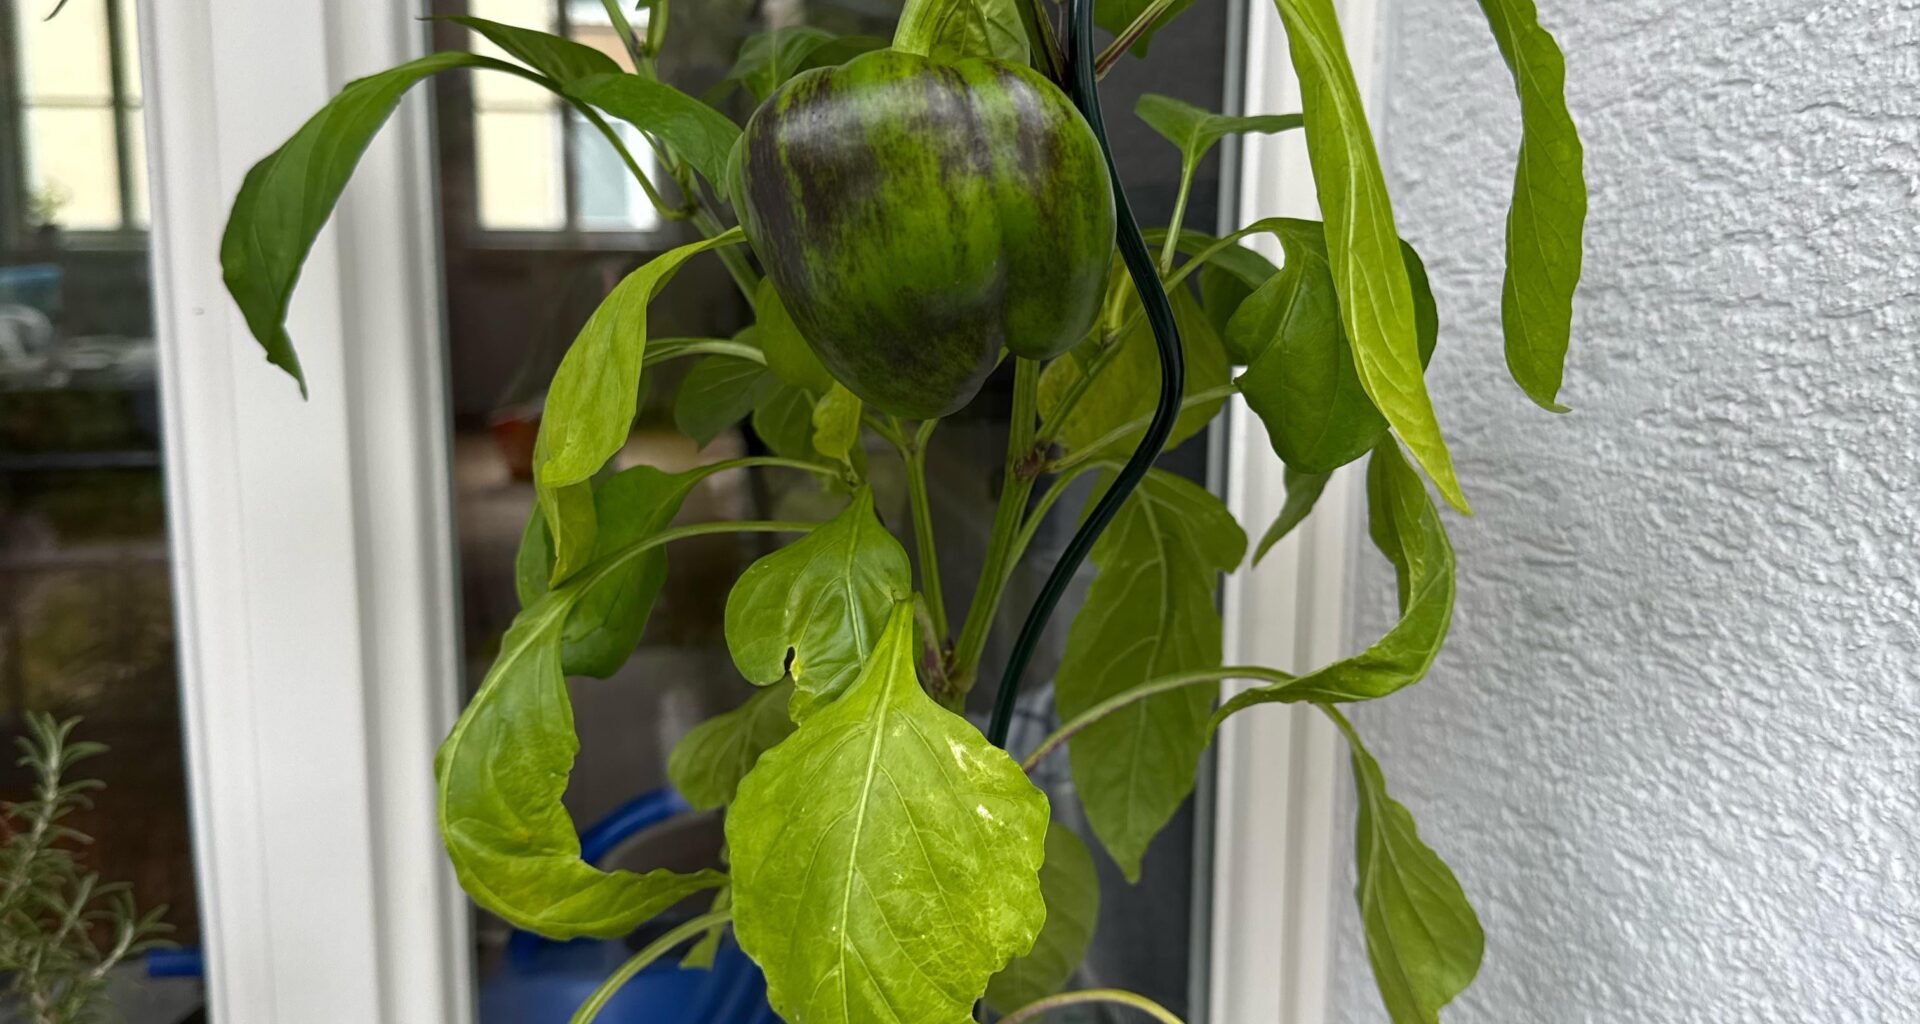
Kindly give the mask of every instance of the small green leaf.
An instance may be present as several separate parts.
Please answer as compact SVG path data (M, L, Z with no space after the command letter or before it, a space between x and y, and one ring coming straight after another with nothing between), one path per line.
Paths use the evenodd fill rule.
M1438 513L1421 480L1391 440L1383 442L1370 460L1368 476L1369 528L1372 541L1396 567L1401 618L1379 641L1362 653L1286 682L1241 691L1214 713L1214 725L1244 707L1273 702L1341 703L1378 699L1423 679L1444 641L1451 622L1455 585L1455 558Z
M224 282L270 362L296 379L305 395L306 381L285 325L289 303L303 264L372 137L394 111L406 90L429 75L462 66L512 71L550 86L546 81L499 61L458 51L433 54L350 83L278 149L249 169L235 200L220 246Z
M1161 373L1158 352L1150 325L1143 318L1114 343L1117 347L1062 423L1053 422L1064 399L1086 373L1078 359L1056 359L1041 374L1039 408L1047 430L1067 453L1089 448L1115 430L1152 413L1157 402ZM1222 344L1189 292L1178 288L1169 295L1186 357L1186 396L1227 385L1230 369ZM1168 451L1205 429L1224 403L1225 398L1183 410L1167 443ZM1122 455L1137 444L1145 428L1102 444L1099 450ZM1130 299L1129 310L1138 310L1138 299Z
M787 383L816 395L825 395L838 383L804 339L785 308L769 278L763 278L756 290L755 304L760 343L770 368L776 376Z
M811 417L813 432L812 442L816 451L836 461L851 464L853 449L859 437L863 408L861 400L844 387L836 383L815 405Z
M909 0L898 19L893 48L930 57L937 62L950 62L967 57L993 57L1025 65L1029 58L1029 45L1025 25L1017 4L1025 0Z
M1268 551L1307 518L1331 478L1330 474L1303 473L1289 466L1284 471L1286 498L1279 515L1258 543L1254 556L1254 564L1258 564Z
M751 422L755 432L770 450L781 457L813 461L821 461L812 444L812 413L815 403L811 395L803 389L777 382L769 393L759 401L754 410Z
M693 893L723 884L726 876L708 870L685 876L667 870L603 872L582 861L578 834L561 800L578 747L560 653L562 630L580 596L621 563L614 562L544 596L522 611L502 638L500 654L435 758L440 830L461 885L479 905L518 927L556 938L621 936Z
M786 709L794 688L789 680L757 691L739 708L714 717L693 728L674 748L667 765L669 780L694 808L705 810L723 806L733 801L738 785L762 754L785 739L795 729Z
M1440 857L1422 841L1409 810L1389 796L1381 769L1344 716L1326 709L1348 740L1358 805L1355 843L1357 876L1356 894L1377 987L1393 1024L1439 1024L1439 1011L1473 981L1484 955L1484 932L1456 877Z
M1160 676L1221 665L1222 623L1214 601L1220 574L1237 568L1246 553L1246 536L1222 502L1199 486L1162 470L1151 471L1089 554L1098 572L1070 629L1055 683L1055 700L1062 721L1070 720L1105 700ZM1137 880L1146 847L1192 789L1199 758L1209 738L1207 719L1215 693L1196 686L1139 701L1087 727L1070 742L1072 773L1092 828L1129 880Z
M1391 205L1371 133L1331 0L1275 0L1289 41L1294 68L1301 84L1307 141L1319 202L1327 220L1326 239L1343 323L1362 384L1371 399L1455 509L1470 512L1427 391L1418 348L1413 298L1402 259Z
M449 21L465 26L519 61L563 86L589 75L619 73L620 67L611 57L599 50L576 41L548 33L466 15L446 15L435 19Z
M988 980L1014 957L1029 953L1046 915L1038 877L1045 854L1048 802L1013 761L962 718L942 709L924 693L915 675L912 603L904 600L893 608L872 657L841 698L805 720L791 737L763 755L741 785L725 827L734 867L733 904L738 941L766 973L769 1002L786 1020L816 1024L870 1024L877 1021L965 1024Z
M1501 52L1513 75L1521 106L1523 133L1507 232L1507 270L1503 290L1503 323L1507 360L1512 376L1536 403L1553 412L1568 411L1557 402L1570 336L1573 298L1582 271L1582 239L1588 207L1583 147L1564 97L1565 67L1563 56L1551 34L1540 25L1533 0L1480 0Z
M713 354L696 362L682 381L674 406L674 419L679 430L703 448L727 429L742 420L772 393L777 384L763 364L751 360Z
M719 111L661 81L627 73L591 75L568 84L566 95L594 106L659 138L711 183L723 183L729 154L740 133L739 127Z
M1094 16L1097 26L1118 37L1152 5L1155 0L1095 0ZM1192 5L1193 0L1175 0L1157 20L1128 50L1135 58L1143 58L1147 56L1152 38L1159 30Z
M626 443L636 411L641 371L647 344L647 306L688 259L711 248L740 242L744 235L737 229L669 251L632 272L615 287L583 327L562 360L549 389L535 450L535 486L556 549L555 581L565 578L583 566L593 550L594 521L591 502L580 488Z
M562 669L566 674L609 678L624 665L641 640L653 606L665 582L667 563L664 549L652 549L627 561L620 569L606 574L578 595L563 631ZM691 489L712 471L707 466L674 475L642 465L610 476L593 491L595 518L599 524L590 563L601 562L671 524ZM544 520L537 514L531 518L516 559L516 588L523 608L532 605L547 593L554 558Z
M1185 174L1189 176L1214 145L1227 135L1248 133L1271 134L1302 127L1305 120L1298 114L1231 116L1214 113L1171 97L1155 94L1145 94L1136 102L1135 113L1152 128L1175 145L1182 152Z
M757 102L763 101L795 74L814 67L835 66L863 52L886 47L886 40L868 36L839 36L817 27L800 26L788 28L778 28L750 35L743 41L735 63L724 81L745 86Z
M1040 870L1040 886L1046 907L1046 921L1030 953L1016 958L990 980L984 997L989 1007L1003 1015L1062 990L1083 960L1097 925L1100 902L1098 878L1092 857L1077 834L1055 821L1048 826L1045 845L1046 859Z
M724 633L737 667L749 682L767 686L790 674L797 688L791 709L794 720L803 723L811 712L839 696L865 664L895 603L911 596L911 574L906 552L876 518L871 491L861 488L844 512L799 540L754 562L739 578L729 596L724 619Z
M1345 336L1321 224L1309 221L1289 221L1276 233L1286 252L1285 266L1241 305L1228 327L1226 346L1232 357L1250 364L1237 382L1252 409L1263 421L1275 452L1290 466L1309 473L1327 473L1366 454L1386 435L1389 424L1369 399L1355 368L1351 346ZM1415 303L1418 342L1423 366L1432 357L1440 325L1423 264L1410 246L1400 243Z

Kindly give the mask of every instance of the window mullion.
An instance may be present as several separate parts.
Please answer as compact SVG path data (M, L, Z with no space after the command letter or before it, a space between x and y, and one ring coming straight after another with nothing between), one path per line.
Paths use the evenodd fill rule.
M135 228L135 177L140 171L134 167L127 96L127 70L124 59L124 5L114 0L106 0L105 9L110 76L111 100L121 229Z
M562 173L564 230L572 235L582 230L580 214L579 176L573 140L575 125L566 102L555 98L554 107L559 127L560 154ZM556 34L563 38L572 39L572 25L567 3L563 0L553 0Z

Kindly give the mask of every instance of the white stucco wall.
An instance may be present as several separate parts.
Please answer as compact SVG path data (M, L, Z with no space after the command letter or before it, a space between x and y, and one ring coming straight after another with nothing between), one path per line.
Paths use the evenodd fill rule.
M1538 0L1569 55L1571 103L1586 137L1593 212L1563 418L1537 411L1506 378L1499 345L1500 248L1517 114L1504 68L1471 0L1394 0L1382 123L1400 226L1428 258L1446 326L1434 376L1441 411L1478 517L1450 520L1462 572L1453 638L1428 681L1358 715L1398 794L1461 877L1488 928L1488 957L1477 984L1444 1016L1451 1023L1920 1022L1920 4L1913 0ZM1381 1022L1358 931L1349 924L1339 946L1335 1020ZM1356 616L1356 644L1377 635L1387 619L1390 579L1368 552L1369 600Z

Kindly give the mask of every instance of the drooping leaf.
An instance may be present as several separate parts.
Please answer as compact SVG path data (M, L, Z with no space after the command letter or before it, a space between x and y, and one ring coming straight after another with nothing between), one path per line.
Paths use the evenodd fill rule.
M1241 305L1228 327L1226 345L1232 356L1250 364L1237 382L1254 412L1262 419L1275 452L1290 466L1309 473L1327 473L1364 455L1386 435L1389 424L1373 404L1359 378L1339 314L1339 305L1320 223L1291 220L1276 233L1287 253L1284 267ZM1423 368L1434 350L1440 325L1423 264L1411 247L1401 242L1401 252L1414 298L1419 351Z
M1154 0L1095 0L1094 14L1095 24L1117 37L1153 4ZM1147 29L1129 49L1129 53L1136 58L1143 58L1147 56L1153 36L1168 23L1192 5L1193 0L1175 0L1168 9L1161 14L1153 26Z
M730 119L713 108L663 82L637 75L621 73L586 76L567 85L567 95L596 107L655 136L681 156L710 183L723 182L728 156L741 131Z
M743 42L734 65L724 81L746 87L757 103L763 101L777 88L800 71L843 63L860 53L887 46L885 39L868 36L841 36L813 26L786 27L751 34Z
M1100 902L1098 878L1092 858L1079 836L1056 821L1049 825L1046 837L1046 859L1040 870L1040 886L1046 907L1046 920L1030 953L1014 959L990 981L985 994L987 1005L1003 1015L1062 990L1083 960L1097 925Z
M439 19L453 22L468 28L519 61L563 86L590 75L619 73L621 67L610 56L593 47L553 34L466 15L445 15Z
M859 438L863 409L861 400L844 387L836 383L815 405L812 413L813 443L815 450L833 460L850 464L855 445Z
M1270 134L1302 127L1304 121L1300 114L1282 114L1231 116L1214 113L1172 97L1147 93L1136 102L1135 114L1180 150L1183 158L1183 176L1190 176L1214 145L1227 135L1249 133Z
M1278 516L1259 542L1255 551L1253 562L1257 565L1270 549L1300 525L1308 516L1331 478L1330 474L1303 473L1289 466L1284 471L1286 497Z
M1214 600L1220 573L1236 569L1246 552L1246 536L1221 501L1199 486L1162 470L1151 471L1089 554L1098 572L1071 627L1055 683L1055 701L1062 720L1070 720L1105 700L1159 676L1220 665L1223 625ZM1130 880L1137 880L1146 847L1191 791L1199 758L1209 736L1207 719L1215 694L1198 686L1145 699L1088 726L1070 742L1072 774L1094 832Z
M802 389L816 396L825 395L837 382L804 339L773 286L770 278L764 278L756 290L755 304L760 343L773 373L786 383Z
M289 303L303 264L367 146L410 87L430 75L453 68L472 67L509 71L551 86L545 80L503 62L466 53L444 51L351 82L278 149L250 168L237 195L221 241L221 263L225 284L271 363L295 378L305 395L306 381L285 324Z
M1453 871L1421 839L1410 811L1389 796L1382 771L1345 717L1327 709L1349 743L1358 806L1355 842L1357 876L1356 895L1377 987L1393 1024L1439 1024L1439 1011L1473 981L1484 955L1484 932Z
M739 578L729 596L724 619L724 634L737 667L750 682L767 686L790 674L797 687L791 709L794 721L804 723L811 713L834 700L855 678L872 653L894 604L911 596L911 573L905 550L876 518L871 491L861 488L844 512L799 540L754 562Z
M691 894L723 884L726 876L708 870L685 876L667 870L604 872L582 861L579 837L561 799L578 747L566 681L561 668L562 631L579 597L594 586L601 573L619 571L619 561L603 564L525 607L502 639L500 654L438 753L435 763L440 831L462 887L482 906L515 926L555 938L621 936Z
M802 389L783 383L778 383L756 404L751 421L756 434L777 455L787 458L815 461L822 460L812 443L812 413L815 403L813 397Z
M874 654L841 698L805 720L790 738L766 752L741 784L725 828L733 860L733 910L738 941L766 973L769 1002L786 1020L808 1024L870 1024L877 1021L965 1024L990 978L1012 958L1029 952L1046 916L1038 876L1044 856L1049 804L1014 762L961 717L942 709L924 693L914 673L913 605L904 600L892 609Z
M619 569L601 575L578 595L563 630L562 668L565 674L608 678L622 667L638 645L666 577L666 552L656 548L625 561ZM598 528L589 562L601 562L670 524L694 486L712 472L707 466L673 475L642 465L608 477L592 494ZM554 558L545 522L536 514L530 521L516 557L516 588L523 608L532 605L547 593Z
M1240 250L1248 253L1265 265L1263 274L1251 282L1224 266L1210 263L1198 270L1201 305L1208 322L1224 340L1232 317L1257 288L1279 271L1265 257L1250 250Z
M744 235L736 228L717 236L676 248L648 262L621 280L589 319L563 358L549 389L535 450L535 486L555 546L555 582L580 569L592 551L595 526L590 498L582 492L585 484L626 442L636 410L641 371L647 343L647 306L686 261L702 251L742 241Z
M1507 362L1513 377L1536 403L1554 412L1568 411L1557 402L1571 330L1572 302L1582 269L1582 239L1588 204L1582 143L1565 101L1565 59L1551 34L1540 25L1533 0L1480 0L1501 52L1512 71L1521 106L1523 133L1507 230L1507 268L1503 291L1503 324Z
M722 355L710 355L696 362L683 379L674 405L674 417L677 428L703 448L727 429L742 420L770 395L777 384L764 365L751 360Z
M1143 318L1112 344L1118 346L1058 428L1053 421L1066 396L1086 373L1078 359L1056 359L1041 374L1039 408L1048 429L1066 452L1091 449L1114 430L1151 415L1158 400L1161 372L1157 346L1150 326ZM1231 371L1221 342L1187 290L1178 288L1169 295L1186 358L1186 396L1226 385ZM1225 398L1183 410L1166 445L1169 450L1203 430L1224 404ZM1100 451L1123 455L1136 445L1146 425L1097 446ZM1131 300L1130 310L1138 308L1137 300Z
M1447 501L1462 512L1469 511L1427 390L1419 354L1412 292L1398 251L1399 237L1378 156L1331 0L1275 0L1288 38L1294 68L1301 84L1307 141L1319 202L1326 219L1326 240L1342 319L1360 379L1369 397L1437 485Z
M1378 699L1419 681L1427 673L1450 628L1455 585L1455 558L1439 515L1421 479L1389 439L1374 452L1368 471L1369 531L1374 544L1396 566L1401 617L1388 633L1364 652L1286 682L1244 690L1226 702L1214 715L1214 725L1244 707L1273 702L1341 703Z
M1017 4L1024 0L909 0L899 18L893 44L895 48L925 54L937 62L950 62L966 57L994 57L1024 65L1029 58L1029 45L1024 22Z
M794 690L789 680L757 691L741 707L707 720L688 732L670 754L667 769L670 781L695 809L707 810L731 803L739 784L761 755L789 736L795 730L786 708Z

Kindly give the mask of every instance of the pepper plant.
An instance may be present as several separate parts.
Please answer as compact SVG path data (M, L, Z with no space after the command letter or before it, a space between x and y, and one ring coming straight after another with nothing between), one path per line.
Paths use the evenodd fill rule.
M1341 706L1388 697L1425 676L1451 624L1456 565L1433 490L1463 515L1469 507L1423 379L1440 327L1422 258L1400 234L1331 0L1277 0L1304 109L1230 117L1151 95L1134 112L1168 140L1183 177L1170 224L1141 233L1107 148L1095 81L1188 5L1171 0L907 0L891 45L801 28L749 37L730 77L760 104L744 123L659 79L655 59L669 43L670 0L651 0L643 26L605 0L636 71L563 37L471 17L454 18L513 59L443 51L353 83L244 179L222 247L224 277L269 360L304 382L284 318L301 265L369 140L413 83L453 68L517 76L553 91L603 134L662 212L702 236L639 267L615 287L574 340L551 381L535 455L536 502L516 565L522 609L436 761L440 828L459 879L478 904L517 926L552 937L623 936L683 900L710 892L712 908L643 951L579 1010L585 1021L646 962L694 942L683 962L698 964L728 928L766 974L771 1004L792 1024L969 1021L980 1001L1013 1022L1074 1002L1117 1000L1169 1021L1167 1011L1126 992L1060 993L1089 943L1098 898L1092 856L1027 775L1064 746L1091 831L1126 875L1137 880L1146 847L1192 790L1202 752L1224 719L1261 704L1312 704L1347 738L1357 799L1357 903L1380 994L1394 1022L1433 1021L1478 971L1484 935L1454 875L1420 836ZM604 871L587 863L561 798L577 748L565 677L611 674L637 645L676 540L721 532L792 535L738 578L726 603L725 640L754 697L691 731L671 755L670 776L694 805L726 809L727 871ZM1400 620L1369 648L1304 674L1221 663L1220 574L1250 570L1247 535L1216 496L1151 464L1161 449L1199 434L1235 393L1257 414L1286 469L1287 495L1250 562L1304 520L1334 471L1365 459L1369 537L1397 572ZM1508 227L1503 327L1510 373L1529 398L1556 413L1586 210L1581 147L1563 99L1563 59L1529 0L1479 0L1520 94L1521 141ZM1014 382L1001 495L969 608L945 608L925 473L939 426L1007 362ZM1182 223L1189 185L1208 150L1229 134L1303 131L1324 222L1275 217L1215 238ZM628 436L648 369L694 359L677 399L676 422L702 444L745 418L772 452L682 471L605 470ZM1059 729L1019 759L1005 749L1006 715L1037 633L1081 556L1097 568L1053 683ZM673 523L685 496L705 477L728 470L805 475L843 504L828 520ZM1043 517L1090 475L1095 497L1005 667L982 664L989 627ZM726 264L755 320L732 339L650 338L647 308L686 262L709 252ZM881 521L868 482L867 439L902 460L910 498L907 522ZM996 713L984 731L959 713L970 690L998 675ZM651 175L609 124L630 122L658 157ZM1285 257L1278 267L1241 242L1272 235ZM1225 681L1251 684L1218 702Z

